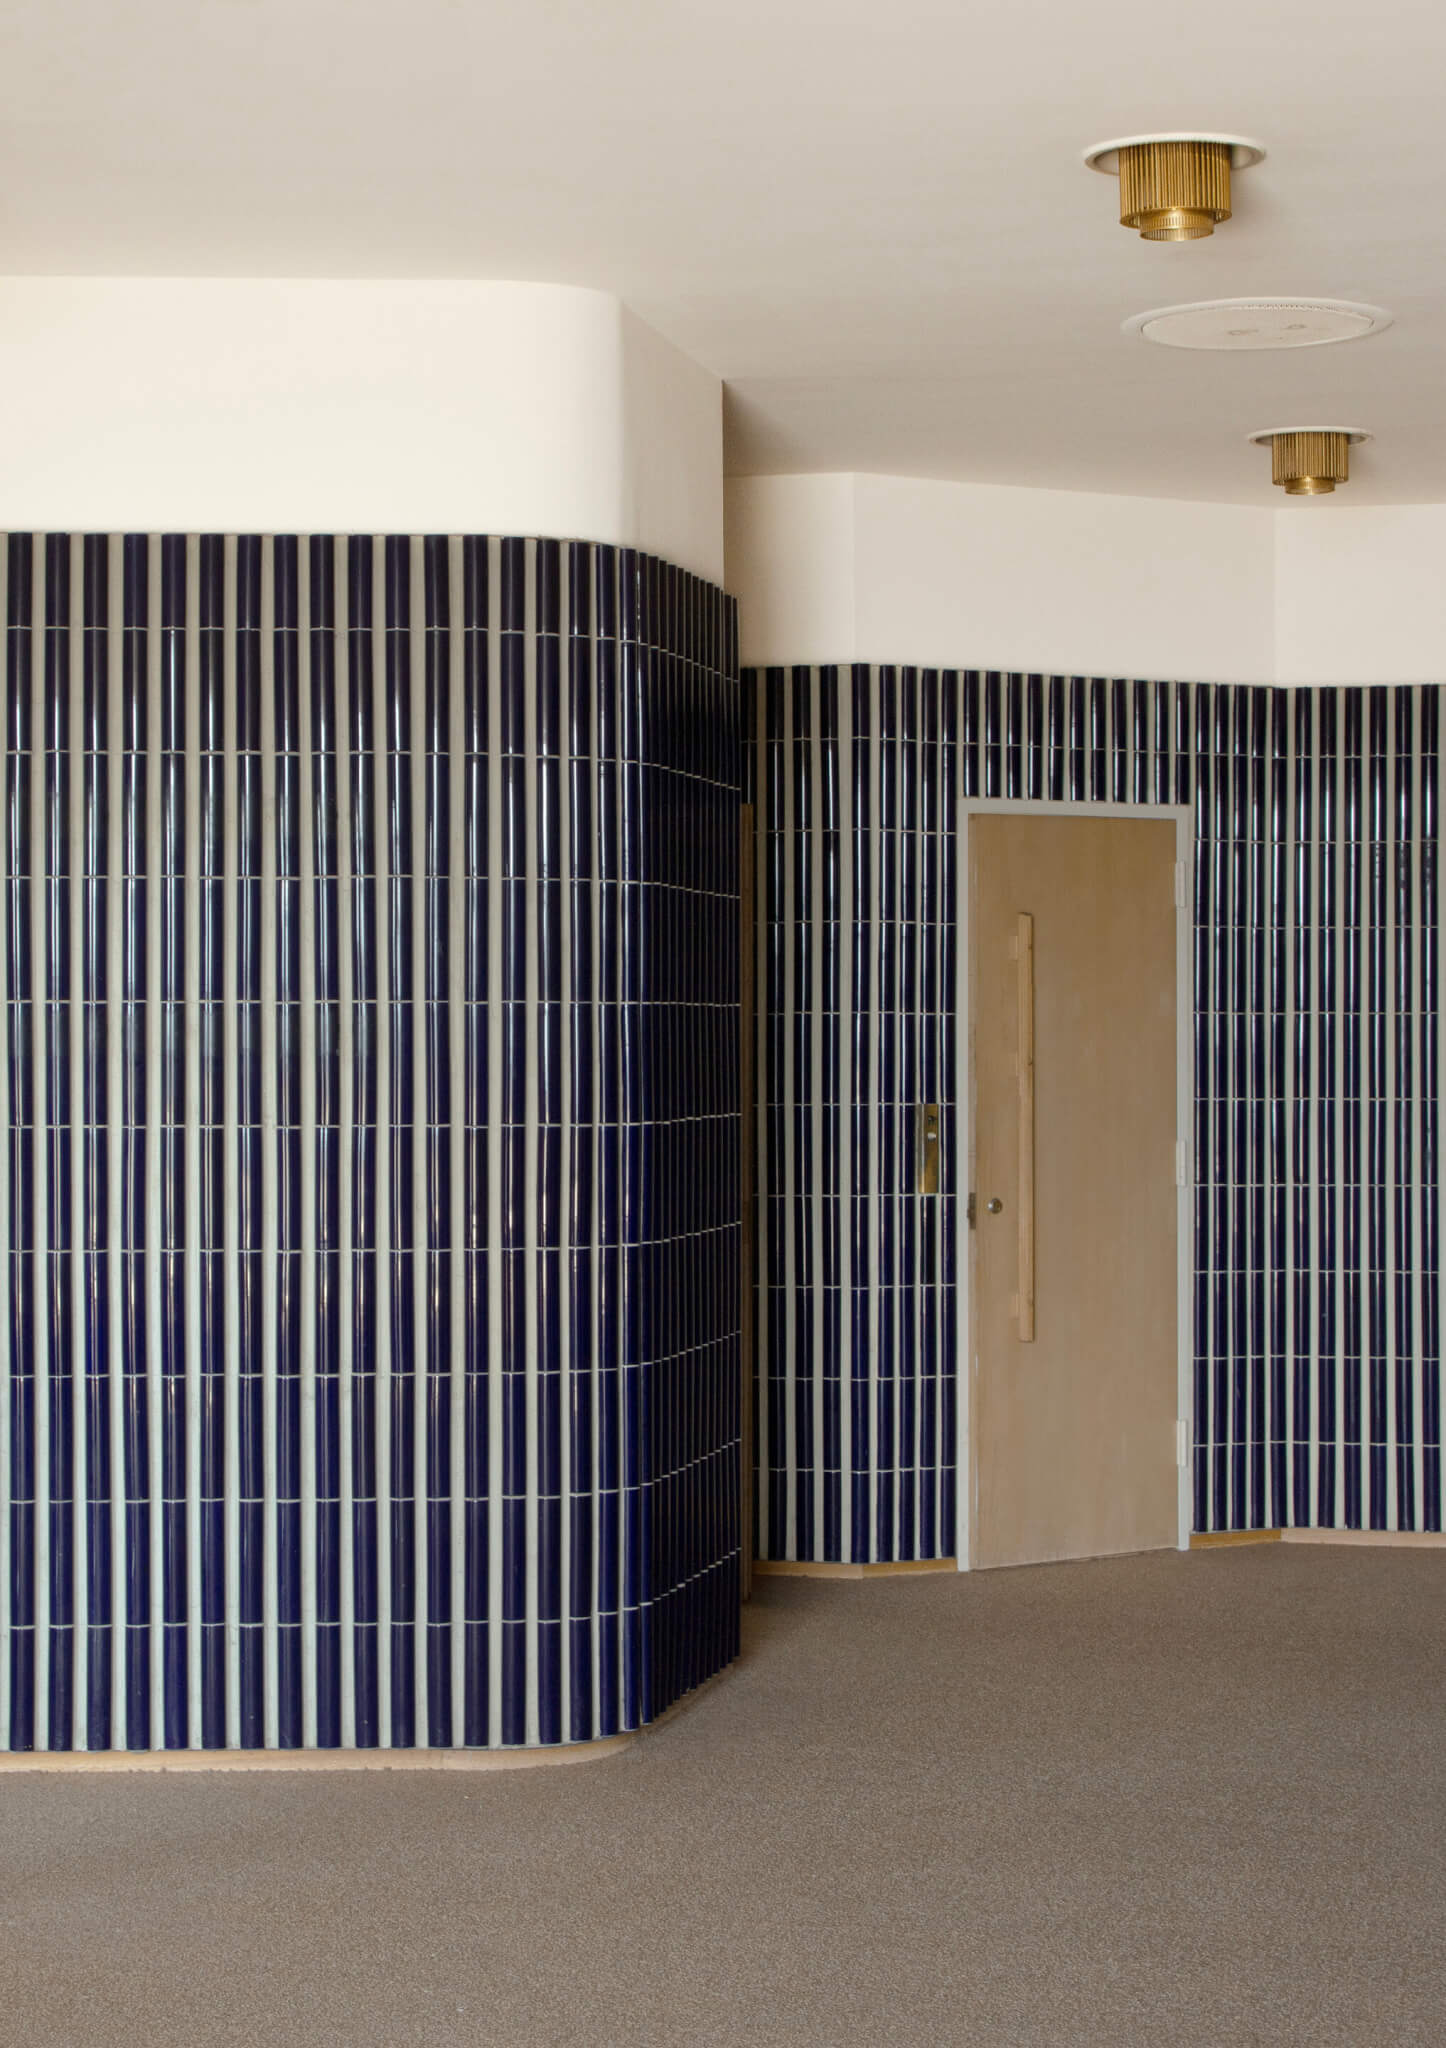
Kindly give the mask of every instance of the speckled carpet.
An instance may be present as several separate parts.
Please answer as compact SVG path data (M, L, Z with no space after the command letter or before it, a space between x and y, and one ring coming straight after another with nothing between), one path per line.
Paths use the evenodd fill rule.
M0 2041L22 2048L231 2044L694 2043L1404 2044L1446 2041L1446 1553L1272 1546L993 1573L845 1583L763 1578L748 1616L743 1663L628 1751L585 1767L503 1773L0 1777Z

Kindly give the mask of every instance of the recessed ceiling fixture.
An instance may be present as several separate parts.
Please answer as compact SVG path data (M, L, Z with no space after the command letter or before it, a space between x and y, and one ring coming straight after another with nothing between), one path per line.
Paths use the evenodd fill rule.
M1176 134L1121 138L1093 145L1083 153L1087 167L1120 179L1120 225L1137 230L1146 240L1176 242L1211 236L1217 224L1231 217L1231 172L1259 163L1266 154L1263 146L1244 137Z
M1393 317L1387 309L1369 304L1318 298L1268 297L1222 299L1159 308L1129 317L1121 330L1161 345L1189 349L1249 351L1311 347L1364 338L1390 327Z
M1283 486L1287 495L1319 495L1333 492L1337 484L1349 481L1349 447L1372 438L1366 431L1352 428L1316 426L1261 430L1247 437L1253 445L1270 445L1272 452L1272 483Z

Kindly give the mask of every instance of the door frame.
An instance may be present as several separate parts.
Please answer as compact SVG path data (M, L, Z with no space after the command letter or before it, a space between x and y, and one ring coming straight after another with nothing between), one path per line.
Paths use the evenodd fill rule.
M751 1598L755 1547L754 1411L755 1329L754 1279L756 1264L757 1201L756 1176L756 1088L754 1064L756 1041L756 877L755 806L743 802L739 815L739 1074L741 1123L739 1157L741 1208L740 1257L740 1599L745 1602Z
M957 820L956 1011L956 1142L960 1169L955 1175L955 1260L958 1283L956 1555L961 1572L971 1565L977 1490L972 1429L974 1369L969 1227L966 1208L972 1162L972 1078L969 1053L970 937L970 817L978 815L1032 816L1079 821L1111 819L1175 824L1176 866L1177 1136L1177 1548L1188 1550L1193 1520L1193 1220L1194 1023L1193 992L1194 810L1186 805L970 797L959 800Z

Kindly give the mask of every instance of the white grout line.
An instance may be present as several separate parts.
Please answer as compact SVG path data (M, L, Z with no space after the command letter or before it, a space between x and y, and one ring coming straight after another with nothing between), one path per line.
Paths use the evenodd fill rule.
M86 992L84 939L90 866L86 857L86 771L91 755L84 741L84 537L74 534L67 542L70 572L68 714L70 930L69 935L70 1189L70 1288L73 1457L72 1472L73 1682L71 1742L78 1752L88 1749L89 1649L90 1628L88 1511L91 1475L87 1427L88 1364L86 1152L92 1115L86 1099L87 1062L85 1052ZM5 1732L0 1721L0 1749ZM0 1247L8 1243L0 1232Z
M1335 1309L1335 1436L1333 1455L1335 1468L1334 1519L1339 1519L1345 1511L1344 1399L1345 1361L1345 1297L1343 1247L1345 1196L1342 1170L1345 1123L1344 1078L1342 1064L1343 966L1350 933L1341 916L1344 884L1343 791L1343 701L1338 691L1334 694L1337 711L1336 751L1328 767L1335 804L1335 836L1329 856L1334 867L1333 926L1322 940L1332 950L1335 1000L1331 1018L1333 1060L1332 1081L1334 1144L1332 1163L1332 1191L1335 1216L1335 1262L1333 1278Z
M1396 1130L1396 1094L1399 1071L1396 1055L1396 880L1397 841L1394 828L1395 742L1394 691L1386 701L1385 756L1381 767L1385 788L1379 858L1383 864L1384 930L1381 951L1381 985L1377 991L1384 1063L1383 1086L1378 1112L1384 1137L1384 1226L1379 1283L1384 1294L1386 1483L1385 1526L1391 1530L1400 1527L1400 1493L1398 1476L1399 1414L1397 1363L1400 1355L1396 1281L1400 1258L1396 1212L1396 1189L1401 1165Z
M185 732L185 862L183 930L184 990L184 1349L186 1396L186 1545L187 1745L198 1750L203 1737L201 1555L202 1350L200 1257L203 1214L201 1191L201 1137L200 884L201 850L200 700L199 677L200 550L198 536L190 535L185 544L184 728Z
M1284 848L1272 829L1276 748L1276 695L1266 699L1266 747L1260 792L1262 811L1262 913L1270 962L1266 984L1266 1149L1266 1245L1264 1279L1266 1302L1266 1478L1264 1485L1264 1520L1274 1526L1286 1508L1290 1494L1290 1131L1288 1127L1288 1063L1290 1056L1290 926L1288 922L1288 886L1276 891L1276 847ZM1276 1271L1280 1276L1280 1352L1276 1353ZM1282 1060L1282 1089L1276 1101L1276 1031ZM1284 1466L1284 1482L1276 1486L1277 1465ZM1280 952L1276 953L1276 919L1280 930ZM1280 1356L1280 1382L1276 1382L1276 1356Z
M125 1252L123 1199L125 1075L126 1059L124 985L125 933L124 906L124 814L122 767L125 756L123 686L123 538L112 534L108 540L107 703L107 875L106 908L107 1207L106 1228L108 1299L107 1369L109 1384L112 1621L111 1625L112 1747L124 1748L129 1740L125 1682L130 1617L127 1596L124 1353Z
M902 1027L913 1037L914 1101L901 1104L901 1183L912 1218L914 1256L913 1293L914 1408L911 1487L913 1495L914 1555L919 1557L922 1547L924 1468L924 1389L931 1375L924 1347L924 1303L933 1278L925 1266L926 1211L934 1199L919 1193L918 1105L925 1100L924 1038L932 1026L923 1003L926 934L923 913L929 843L925 830L926 757L924 735L924 686L922 669L916 673L915 700L914 927L915 1003ZM1023 726L1020 735L1022 775L1028 770ZM1027 703L1021 678L1021 716L1027 720Z
M11 1281L12 1277L10 1171L8 1155L0 1164L0 1500L9 1503L12 1497L13 1463L11 1432L15 1361ZM7 794L4 827L0 832L0 958L8 978L11 941L10 921L11 881L10 850L14 836L14 819ZM8 1509L0 1513L0 1640L9 1642L11 1630L12 1517ZM9 1749L12 1741L12 1658L0 1654L0 1754ZM8 536L0 540L0 624L4 629L8 664L12 640L9 627ZM11 1129L10 1060L7 1048L0 1060L0 1128Z
M810 718L809 754L811 779L809 854L811 873L810 1103L811 1159L809 1214L812 1273L812 1445L813 1507L810 1554L821 1558L826 1552L825 1525L826 1470L825 1455L825 1342L828 1299L824 1284L824 1219L829 1210L829 1190L824 1179L824 956L826 932L823 897L824 835L821 726L822 716L822 672L815 667L809 670Z
M571 563L572 548L583 543L559 543L558 550L558 840L556 866L560 924L560 1097L558 1237L559 1412L560 1420L558 1503L560 1562L559 1599L559 1735L566 1741L571 1731L572 1661L571 1626L573 1567L571 1519L572 1421L573 1374L570 1315L574 1294L574 1208L572 1198L574 1084L571 1035L573 930L571 863L571 788L572 766L569 674Z
M794 674L786 669L782 682L781 829L778 844L783 877L782 1008L784 1027L782 1042L782 1234L784 1309L784 1380L783 1455L785 1475L784 1556L791 1559L798 1555L797 1498L798 1453L796 1416L797 1360L795 1229L797 1204L800 1198L796 1118L797 1094L794 1048L796 937L796 850Z
M1233 1100L1246 1104L1245 1151L1240 1183L1249 1214L1258 1199L1262 1239L1252 1245L1249 1232L1239 1270L1245 1286L1246 1321L1243 1333L1246 1386L1244 1437L1235 1445L1240 1451L1241 1489L1235 1508L1239 1527L1251 1525L1254 1463L1258 1456L1268 1465L1269 1408L1268 1363L1268 1223L1266 1219L1267 1145L1263 1103L1260 1107L1260 1132L1258 1145L1252 1070L1252 1040L1258 1015L1261 1059L1268 1057L1268 927L1262 925L1259 964L1252 943L1245 959L1245 986L1235 994L1244 998L1245 1029L1237 1049L1243 1056L1233 1075ZM1243 826L1245 902L1235 904L1237 916L1250 917L1253 861L1258 872L1259 850L1249 835L1249 820L1234 817L1236 794L1231 788L1232 827ZM1254 1442L1252 1428L1258 1389L1260 1414L1265 1418L1265 1443ZM1256 1268L1260 1275L1261 1328L1254 1321ZM1246 754L1246 803L1253 761ZM1232 696L1230 707L1232 720L1240 715Z
M299 1442L302 1745L313 1750L318 1740L318 1573L320 1538L317 1487L317 1358L321 1333L318 1313L317 1186L317 1057L315 777L319 765L313 748L310 549L306 536L297 542L297 749L296 766L299 982L298 997L300 1266L298 1295L300 1371Z
M1284 933L1282 1001L1283 1033L1283 1093L1279 1110L1282 1128L1280 1198L1281 1212L1279 1248L1282 1282L1283 1411L1281 1417L1284 1476L1272 1513L1292 1521L1296 1514L1296 1360L1300 1337L1296 1313L1296 1263L1295 1192L1300 1153L1296 1135L1296 1107L1300 1100L1300 1073L1296 1049L1300 1017L1296 997L1300 941L1300 908L1297 898L1298 865L1296 852L1297 780L1293 709L1287 698L1283 810L1279 844L1281 868L1278 902Z
M854 1550L853 1505L853 1380L855 1365L853 1334L853 1122L858 1076L854 1065L855 1019L852 1003L854 929L854 870L853 866L854 788L853 668L842 664L838 671L839 912L838 981L838 1103L840 1332L839 1388L840 1552L843 1559L852 1560Z
M1205 1143L1208 1157L1214 1157L1217 1103L1213 1080L1217 1024L1213 1002L1213 954L1207 949L1203 973L1194 989L1195 1003L1191 1026L1193 1055L1198 1058L1202 1044L1210 1082L1206 1094ZM1213 1448L1215 1433L1213 1414L1215 1310L1212 1289L1205 1290L1204 1397L1202 1413L1194 1415L1189 1448L1192 1460L1202 1438ZM1192 745L1192 806L1198 814L1200 799L1198 783L1198 737L1194 722L1198 715L1192 691L1187 697ZM1213 1478L1207 1467L1205 1523L1213 1525ZM1214 1209L1207 1209L1203 1225L1207 1233L1214 1228ZM1212 893L1218 895L1219 871L1218 860L1211 878ZM1201 1161L1194 1161L1197 1190L1202 1183ZM1175 737L1176 759L1180 753L1180 734L1177 726ZM1191 1263L1193 1281L1197 1254L1192 1244Z
M29 1136L33 1173L33 1249L31 1255L33 1457L30 1499L33 1535L33 1719L35 1747L42 1750L54 1747L50 1725L51 1581L50 1509L52 1486L51 1431L52 1398L50 1198L48 1149L49 1097L46 1036L51 950L49 831L47 816L46 630L45 555L43 539L36 535L32 547L30 795L31 811L28 855L30 871L30 1016L32 1072Z
M503 1123L501 1094L503 1065L502 830L500 615L501 543L495 537L486 541L486 680L477 716L486 723L487 835L485 898L488 951L486 990L487 1071L486 1076L488 1185L484 1270L487 1276L488 1482L488 1743L495 1747L501 1740L502 1711L503 1565L502 1461L504 1356L502 1306Z
M355 1524L357 1493L354 1455L356 1254L354 1239L354 1165L356 1142L355 1060L355 919L357 896L353 870L352 741L357 706L352 689L348 546L344 536L332 540L334 597L333 734L335 752L337 913L338 1198L339 1292L338 1365L339 1496L340 1742L345 1750L356 1745L356 1579Z
M1443 1184L1439 1161L1441 1126L1439 1091L1430 1097L1436 1183L1434 1194L1437 1261L1439 1265L1442 1236L1443 1212L1446 1208L1446 1188ZM1433 1077L1437 1092L1446 1066L1446 1011L1438 1008L1433 1035L1432 1052L1435 1063ZM1434 819L1438 834L1443 800L1446 796L1446 755L1438 751L1434 780ZM1435 956L1435 999L1440 1005L1441 945L1439 925L1428 927L1422 919L1423 946L1428 929ZM1439 840L1433 849L1433 872L1435 880L1437 914L1439 919L1442 887ZM1442 1301L1439 1269L1433 1277L1432 1293L1435 1297L1438 1318L1437 1341L1439 1347L1439 1319ZM1425 1215L1432 1200L1432 1191L1425 1185L1423 1175L1422 1198L1422 1226L1424 1231ZM1427 1099L1423 1088L1422 1099L1423 1126ZM1438 1490L1441 1482L1440 1455L1438 1446ZM1422 1054L1424 1060L1426 1035L1422 1030ZM1438 729L1437 743L1440 750L1441 738ZM1438 1491L1438 1518L1441 1504ZM1422 1282L1423 1294L1426 1284L1423 1274Z
M1413 927L1410 993L1411 1039L1411 1282L1413 1465L1414 1525L1419 1529L1426 1527L1424 1380L1424 1165L1425 1033L1423 1027L1424 956L1428 937L1424 914L1424 892L1422 875L1424 780L1422 737L1423 691L1418 685L1411 693L1412 763L1410 878Z
M968 779L965 739L965 671L951 672L957 770L953 792L952 826L954 837L954 977L950 994L954 1003L955 1147L958 1161L953 1228L956 1302L955 1314L954 1545L960 1571L971 1569L974 1501L972 1462L972 1405L974 1382L972 1344L971 1258L968 1200L975 1179L972 1077L969 1040L970 968L969 928L970 908L969 814L964 793ZM949 1532L941 1527L941 1546L949 1541Z
M466 1193L467 1017L466 1009L467 879L467 784L463 607L464 587L463 549L459 536L448 542L448 766L449 836L447 852L448 894L448 971L449 1235L449 1401L451 1501L450 1667L453 1747L466 1742L467 1618L466 1403L470 1345L466 1317L469 1232Z
M266 1749L279 1747L279 1625L278 1402L279 1241L278 1152L281 1141L278 1119L277 833L279 828L275 723L274 606L274 537L267 535L261 545L260 720L260 945L261 1369L263 1520L262 1567L263 1737Z
M538 1286L541 1268L539 1252L539 1097L537 1073L542 1021L539 1005L538 962L540 917L538 871L538 790L535 634L536 545L528 545L524 567L523 789L525 822L523 844L525 921L524 985L525 1045L522 1225L524 1256L523 1356L526 1369L525 1538L525 1741L535 1744L540 1738L540 1706L538 1694L540 1485L539 1472L539 1339Z
M769 943L769 864L781 855L780 838L768 829L772 788L772 757L767 738L767 671L759 669L754 682L755 786L754 936L755 960L754 1111L756 1142L755 1162L754 1285L755 1344L753 1397L755 1405L753 1509L755 1557L770 1558L770 1384L771 1376L769 1235L774 1203L770 1188L769 1111L771 1099L767 1003Z
M862 922L869 935L866 973L868 1012L867 1044L869 1067L867 1100L865 1172L868 1180L866 1236L867 1255L869 1392L868 1423L869 1460L868 1523L862 1547L864 1562L878 1562L878 1502L879 1480L878 1431L879 1393L878 1360L880 1315L878 1258L880 1218L881 1113L879 1064L881 1015L880 992L881 956L878 942L880 921L879 866L882 842L880 819L880 691L878 669L871 666L867 672L868 712L868 816L869 866L863 891Z
M145 756L146 782L145 897L146 901L145 1166L144 1170L146 1382L148 1464L150 1741L153 1749L165 1748L165 1640L164 1449L165 1401L162 1272L163 1189L161 1173L164 1003L162 977L163 838L162 821L162 710L160 664L161 569L159 534L151 533L147 542L146 717Z
M593 1535L590 1590L592 1728L596 1734L603 1716L602 1684L601 1531L603 1394L602 1387L600 1292L602 1264L600 1205L602 1096L603 1092L601 943L602 891L599 867L601 786L598 737L598 661L601 563L598 549L589 546L591 617L589 644L590 690L587 775L594 820L591 841L586 851L590 908L591 965L593 982L592 1014L589 1021L592 1070L592 1154L590 1196L590 1283L589 1310L591 1359L590 1388L592 1458L591 1471Z
M370 638L373 707L375 923L371 936L376 963L376 1068L375 1187L373 1204L375 1277L374 1314L375 1354L374 1384L375 1404L378 1745L386 1749L392 1746L392 1557L391 1524L393 1484L391 1319L392 1315L392 1040L390 804L389 771L390 760L386 644L386 567L384 539L372 540L372 614Z
M1409 1016L1411 1175L1409 1186L1409 1279L1412 1351L1411 1362L1413 1440L1412 1445L1412 1493L1415 1527L1425 1527L1423 1375L1424 1342L1422 1286L1423 1251L1418 1190L1423 1182L1423 1068L1422 993L1423 957L1426 940L1421 869L1423 781L1422 744L1423 690L1417 685L1410 692L1411 738L1410 840L1408 849L1411 923L1411 958L1408 996Z
M1320 1329L1319 1325L1320 1153L1319 1109L1321 1093L1321 1048L1314 1022L1309 1044L1311 1073L1308 1097L1307 1143L1309 1148L1306 1176L1309 1327L1307 1349L1308 1411L1310 1422L1310 1448L1308 1464L1308 1521L1313 1525L1320 1519L1319 1396ZM1320 696L1311 703L1311 803L1309 869L1312 914L1309 958L1306 967L1308 989L1317 987L1320 967L1321 811Z
M407 543L410 578L410 630L405 637L409 671L410 834L411 994L413 1114L411 1270L413 1337L412 1390L413 1430L413 1646L414 1742L424 1742L429 1734L430 1575L429 1571L428 1422L433 1377L427 1302L431 1299L436 1264L429 1248L428 1165L435 1140L428 1109L428 1012L426 978L428 952L425 567L423 538L414 534ZM404 637L397 633L399 651Z

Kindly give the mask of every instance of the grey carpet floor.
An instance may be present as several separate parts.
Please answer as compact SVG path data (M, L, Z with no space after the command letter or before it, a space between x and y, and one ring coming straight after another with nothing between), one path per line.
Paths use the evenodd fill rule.
M351 2044L793 2042L1397 2044L1446 2042L1446 1553L1269 1546L978 1575L848 1583L760 1580L740 1665L627 1752L587 1767L500 1775L7 1776L0 1780L0 2039L7 2044Z

